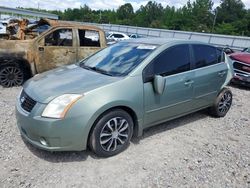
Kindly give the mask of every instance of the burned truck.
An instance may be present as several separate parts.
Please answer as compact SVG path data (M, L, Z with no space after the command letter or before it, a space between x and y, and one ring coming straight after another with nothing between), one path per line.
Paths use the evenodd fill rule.
M34 29L27 27L27 24L23 23L19 23L18 31L16 35L10 35L6 38L0 39L0 84L4 87L10 87L23 85L24 81L36 74L68 64L74 63L89 56L99 50L106 47L106 40L104 31L99 28L92 26L88 26L77 23L43 19L37 25L41 25L45 24L50 26L50 28L42 33L34 32Z

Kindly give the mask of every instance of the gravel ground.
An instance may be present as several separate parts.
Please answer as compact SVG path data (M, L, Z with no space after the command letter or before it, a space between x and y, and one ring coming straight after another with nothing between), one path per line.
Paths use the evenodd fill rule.
M63 152L51 153L37 149L22 140L17 129L14 110L16 96L20 90L20 88L5 89L0 87L0 181L0 187L115 187L250 187L250 89L231 87L234 95L233 105L226 117L218 119L207 116L204 112L195 113L173 121L156 126L145 131L143 137L139 139L134 139L126 151L116 156L105 159L95 157L90 151L76 152Z

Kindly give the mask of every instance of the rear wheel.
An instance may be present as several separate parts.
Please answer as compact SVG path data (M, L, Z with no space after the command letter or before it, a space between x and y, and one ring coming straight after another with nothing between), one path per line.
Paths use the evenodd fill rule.
M2 85L4 87L9 87L18 86L22 85L25 79L25 76L24 71L18 64L8 63L7 64L1 65L0 66L0 85Z
M90 147L98 156L103 157L107 157L115 155L125 150L128 146L129 145L133 130L133 121L130 115L126 112L122 110L116 109L118 110L111 111L103 115L96 124L93 130L92 131L89 142Z
M225 88L224 88L217 97L215 102L213 106L210 109L211 116L212 115L216 117L224 117L226 115L230 108L232 103L232 93L229 89Z

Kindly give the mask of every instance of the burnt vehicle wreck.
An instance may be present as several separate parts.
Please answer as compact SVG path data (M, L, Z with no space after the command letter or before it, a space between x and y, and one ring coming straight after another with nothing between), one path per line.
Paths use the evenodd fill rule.
M0 84L4 87L10 87L22 85L29 78L36 74L68 64L71 64L89 56L102 48L106 47L106 40L104 31L97 27L84 25L77 23L62 21L42 19L35 25L28 27L28 22L24 18L23 20L14 22L8 25L8 34L0 37ZM49 26L47 30L41 32L37 28L44 25ZM14 31L17 25L18 23L18 31L15 33Z

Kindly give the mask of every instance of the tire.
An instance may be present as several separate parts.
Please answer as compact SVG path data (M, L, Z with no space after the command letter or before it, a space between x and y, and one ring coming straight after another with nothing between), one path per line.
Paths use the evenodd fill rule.
M2 85L4 87L9 88L7 87L19 86L23 84L25 80L26 74L25 76L25 71L16 63L7 63L3 65L0 65L0 85Z
M97 122L94 127L91 133L89 140L89 144L90 148L97 156L102 157L108 157L113 156L125 150L129 145L133 132L133 128L134 124L132 119L130 115L126 112L122 110L118 109L114 109L116 110L110 111L108 112L101 116L101 117Z
M230 108L232 104L232 100L233 98L232 93L228 88L224 88L219 94L216 99L214 104L211 108L210 106L210 114L215 117L224 117L226 115Z

